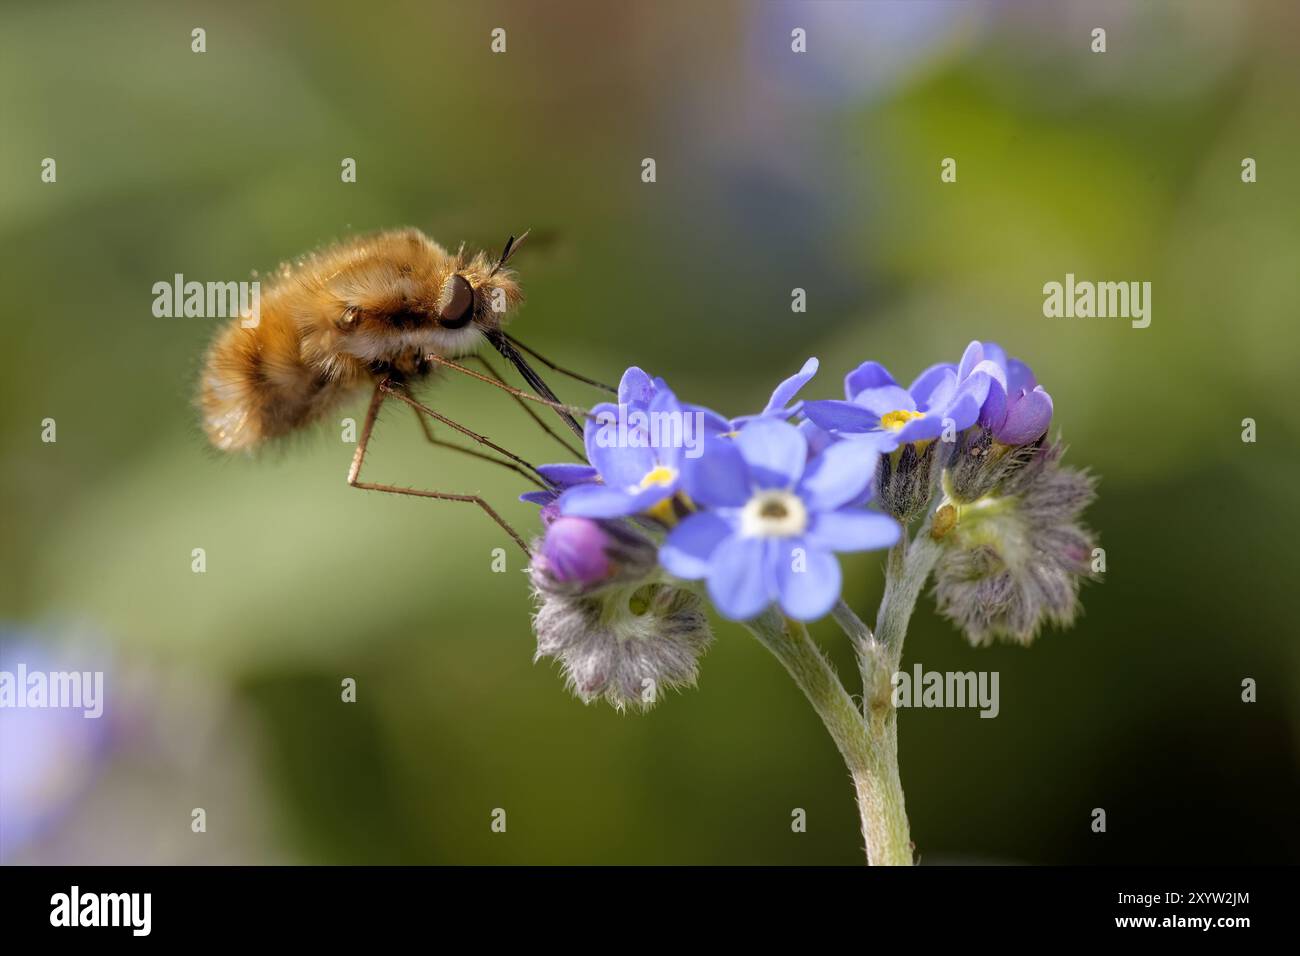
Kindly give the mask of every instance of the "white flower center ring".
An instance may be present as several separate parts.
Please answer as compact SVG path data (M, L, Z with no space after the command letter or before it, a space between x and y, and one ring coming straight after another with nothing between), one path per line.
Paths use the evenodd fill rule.
M792 492L781 490L760 491L746 503L741 514L741 532L746 537L790 537L804 534L808 525L808 512L802 500Z

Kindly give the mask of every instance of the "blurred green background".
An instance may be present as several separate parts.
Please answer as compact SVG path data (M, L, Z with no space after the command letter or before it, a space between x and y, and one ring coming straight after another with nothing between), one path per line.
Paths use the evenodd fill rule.
M351 451L332 424L258 459L223 458L205 447L192 404L198 367L217 320L153 318L153 282L238 280L339 237L413 224L444 243L491 247L528 226L549 237L516 259L528 300L512 331L553 358L609 381L632 363L666 377L680 396L735 414L752 410L811 354L823 364L806 397L839 397L842 374L871 357L905 380L981 337L1028 361L1051 392L1071 461L1102 476L1090 519L1108 553L1106 581L1085 590L1086 614L1070 632L1049 632L1032 648L972 649L922 602L904 659L932 670L999 670L1002 714L914 710L901 714L901 766L912 830L924 862L1295 862L1300 860L1296 614L1297 305L1300 12L1293 3L1148 3L358 4L8 4L0 15L0 247L6 296L0 395L5 528L0 593L6 660L42 655L108 670L109 721L92 733L74 719L9 736L0 852L8 862L620 863L860 863L860 838L846 773L814 715L778 666L740 627L720 622L698 686L641 718L575 701L549 662L533 664L529 595L512 545L475 509L356 492L343 483ZM367 468L373 480L485 493L523 527L537 527L513 477L426 446L409 415L387 412ZM1153 321L1044 319L1042 285L1065 277L1152 282ZM507 398L472 382L438 381L427 400L536 460L562 460ZM866 617L879 601L882 554L846 560L847 597ZM832 625L815 630L845 676L852 656ZM551 383L569 401L597 396L561 379ZM358 680L357 704L338 702L342 677ZM508 548L510 573L490 572L494 547ZM1108 833L1089 831L1091 808L1107 809ZM940 183L941 158L957 159L958 182ZM191 808L207 810L207 834L190 833ZM808 313L791 314L792 288L807 289ZM792 28L808 30L808 53L791 53ZM342 158L357 159L358 182L340 183ZM1258 703L1240 702L1243 678L1259 681ZM57 184L40 182L42 158L57 159ZM507 29L507 53L489 51L492 28ZM1258 183L1240 181L1242 158L1258 161ZM1095 26L1107 28L1107 53L1089 51ZM657 183L641 183L642 158L656 158ZM207 573L190 572L194 547L207 549ZM807 833L790 832L794 807L808 811ZM42 419L57 420L57 444L40 441ZM507 810L507 833L490 832L492 809ZM192 28L206 29L207 53L191 53ZM1244 417L1258 421L1258 442L1241 442Z

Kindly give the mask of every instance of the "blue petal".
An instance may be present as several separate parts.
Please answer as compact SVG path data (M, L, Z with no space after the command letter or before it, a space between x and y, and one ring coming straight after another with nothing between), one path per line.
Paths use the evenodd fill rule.
M861 407L850 402L835 400L816 400L804 402L802 410L807 419L820 428L828 431L855 432L865 432L878 428L880 423L878 416Z
M825 430L810 420L804 420L799 422L797 426L804 434L808 444L810 455L815 456L820 454L827 448L838 440L837 436Z
M957 367L949 363L941 363L931 366L917 376L908 389L920 408L933 404L930 398L936 388L946 380L949 374L956 378Z
M898 445L931 439L939 437L944 430L943 416L937 415L926 415L925 417L908 421L902 428L893 433Z
M872 550L890 547L899 539L901 532L899 524L893 519L877 512L859 508L845 508L840 510L822 513L815 516L805 537L813 546L832 551L857 551Z
M648 406L656 461L678 471L685 443L704 439L703 433L695 434L693 417L688 425L687 415L673 393L665 388L657 393ZM688 428L692 430L690 434L686 433Z
M958 389L958 376L951 366L932 366L915 381L909 393L915 401L915 408L929 413L942 410L949 405Z
M1025 444L1035 440L1047 431L1053 412L1053 404L1050 395L1040 385L1016 401L1009 403L1006 418L1000 429L995 432L995 437L999 442L1012 445Z
M591 409L592 417L587 420L584 432L585 445L589 461L597 469L607 485L617 488L634 488L655 466L655 457L651 448L634 446L630 442L639 439L643 444L647 436L629 427L624 435L619 430L619 407L609 403L602 403Z
M878 388L867 389L859 392L854 400L855 404L872 412L878 419L893 411L900 410L917 411L917 404L910 393L898 386L883 386Z
M539 505L545 505L555 500L558 496L557 492L553 491L542 491L538 491L528 492L520 495L518 500Z
M1006 387L1006 373L1000 365L988 359L983 359L974 366L960 384L954 403L966 396L973 396L977 406L982 406L990 390L996 383Z
M978 418L983 399L974 394L968 392L958 395L954 402L945 410L942 417L952 420L956 431L962 431L974 424ZM978 391L986 391L985 388Z
M596 469L590 465L571 463L560 463L539 465L536 470L545 480L560 488L564 488L596 480L598 473Z
M985 357L982 343L975 340L970 342L964 352L958 367L958 379L963 380L969 377L973 368Z
M807 440L794 425L775 419L760 419L745 426L735 438L735 442L749 467L750 477L757 486L765 488L782 488L793 487L803 474L807 459Z
M747 620L756 616L767 607L771 599L765 540L761 538L733 536L723 541L713 553L707 588L714 605L723 616L733 620Z
M992 342L986 341L982 343L985 361L990 361L1005 371L1008 367L1008 358L1004 349L999 344Z
M845 376L845 394L847 399L852 400L862 391L867 389L898 385L883 365L869 360Z
M1007 394L1002 384L995 381L991 383L989 393L979 415L980 424L994 431L998 430L1005 420L1007 412Z
M818 358L812 357L807 360L799 373L786 379L778 385L772 394L762 414L768 414L783 411L794 397L807 382L813 378L819 367Z
M775 563L776 584L781 608L788 616L797 620L808 621L822 617L832 609L839 597L841 588L841 570L834 555L813 545L804 538L781 539L779 553Z
M683 458L681 480L683 489L692 501L708 507L742 507L751 495L749 468L735 442L728 438L708 437L698 458Z
M652 485L631 494L631 506L634 514L642 514L663 500L675 495L680 484L680 477L669 484L661 485Z
M900 440L899 433L889 429L880 429L875 431L859 433L842 433L843 440L869 443L872 448L882 454L887 454L897 449L904 442Z
M835 509L858 496L869 484L876 470L879 454L876 449L876 443L864 441L845 441L832 445L811 461L797 491L811 512Z
M621 489L598 484L587 484L573 487L564 492L559 498L559 507L562 514L596 518L621 517L635 514L640 510L635 496Z
M601 447L597 445L591 451L593 464L597 467L608 486L626 490L630 490L638 488L642 479L656 467L655 455L652 449L636 447Z
M718 413L702 406L696 405L683 405L684 409L689 412L701 415L704 423L704 429L707 434L714 434L718 435L725 434L733 430L731 421Z
M1007 387L1008 393L1013 395L1022 390L1031 391L1036 387L1037 381L1031 369L1023 362L1017 359L1010 359L1007 364Z
M729 523L715 513L707 512L698 512L687 517L670 533L659 551L659 560L662 566L675 576L688 580L702 579L710 574L712 556L722 542L733 535L735 530Z
M620 404L631 405L636 404L645 405L654 397L655 387L648 374L638 367L633 366L627 369L621 379L618 390L618 400Z

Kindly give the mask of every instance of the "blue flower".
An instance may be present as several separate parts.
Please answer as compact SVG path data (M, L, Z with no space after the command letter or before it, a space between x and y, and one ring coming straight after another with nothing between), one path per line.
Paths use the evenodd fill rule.
M808 621L826 615L840 597L841 572L834 552L866 550L891 546L901 534L898 524L886 516L852 505L869 483L876 469L876 451L859 442L837 442L810 459L807 440L798 427L769 417L748 423L732 440L712 439L701 458L686 461L683 482L691 501L704 509L685 518L671 533L660 550L660 563L671 573L687 580L704 579L714 604L724 616L737 620L751 619L775 601L789 617Z
M579 483L566 489L557 502L562 514L594 518L622 517L648 513L670 524L673 516L672 502L680 483L684 430L695 416L685 410L662 379L652 379L639 368L628 368L619 386L619 404L601 403L592 409L583 434L587 456L600 481ZM677 429L661 425L676 422Z
M1053 403L1050 395L1037 383L1032 371L1025 363L1017 359L1009 359L1001 347L991 342L972 342L967 348L959 375L968 371L973 375L976 368L990 368L990 388L979 415L979 423L990 430L995 440L1006 445L1022 445L1035 441L1047 432L1053 413Z
M617 395L617 406L632 411L647 412L652 402L659 394L670 391L662 377L652 377L639 367L633 366L627 369L620 380ZM617 407L612 403L602 403L601 407Z
M958 432L974 424L987 397L997 365L971 352L980 343L972 343L960 366L944 363L932 366L920 375L907 390L901 388L886 369L877 362L865 362L845 377L846 401L830 400L804 402L803 414L819 428L850 438L869 437L879 451L888 452L908 443L930 440L942 435L947 419Z
M551 507L566 488L596 481L599 477L595 468L589 465L573 463L543 464L536 468L537 473L553 487L549 489L528 492L520 495L519 500L536 504L542 507L543 524L547 523L558 514L558 509Z

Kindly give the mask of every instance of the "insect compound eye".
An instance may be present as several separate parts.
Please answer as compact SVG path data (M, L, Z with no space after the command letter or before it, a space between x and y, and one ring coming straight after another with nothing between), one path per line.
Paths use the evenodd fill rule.
M461 274L453 274L443 284L438 303L438 322L443 327L453 329L461 328L469 322L473 315L474 291L469 282Z

